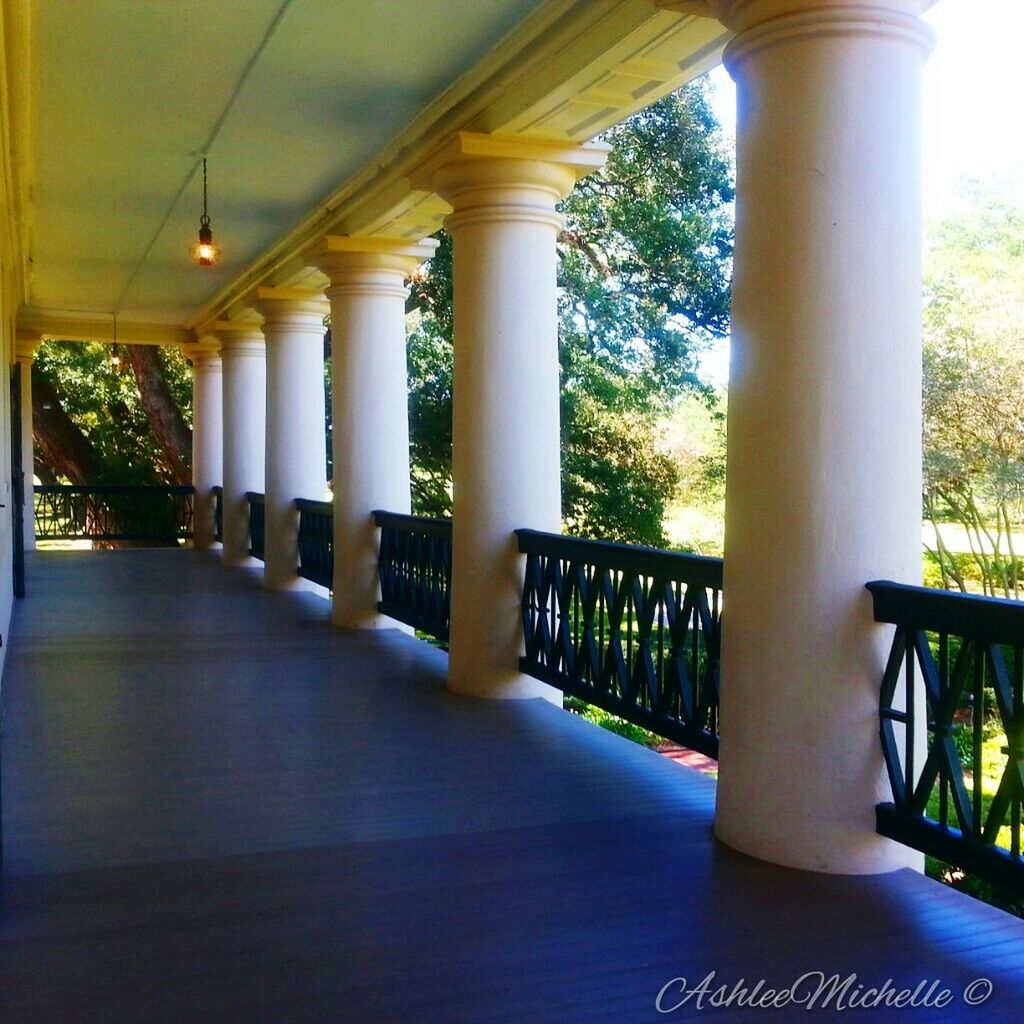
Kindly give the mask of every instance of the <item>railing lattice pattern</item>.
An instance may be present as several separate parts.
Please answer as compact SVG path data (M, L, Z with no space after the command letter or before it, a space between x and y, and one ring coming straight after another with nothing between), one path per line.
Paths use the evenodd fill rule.
M451 521L376 511L373 516L381 532L378 561L381 596L378 606L380 612L409 625L446 644L449 637L451 570Z
M527 556L522 606L525 655L521 660L521 670L585 701L709 756L718 757L719 666L722 565L720 560L637 547L584 540L527 530L518 530L519 550Z
M295 503L299 513L298 547L299 553L298 575L329 589L333 586L333 507L331 502L296 499Z
M1024 859L1022 855L1022 803L1024 799L1024 603L882 582L867 585L874 597L875 620L896 626L880 689L880 737L892 800L879 805L876 813L878 832L993 882L1024 888ZM924 730L928 736L923 750L910 739ZM995 786L985 780L996 775L1000 779Z
M194 488L186 485L42 485L34 488L35 537L42 540L87 540L105 542L144 542L169 543L192 537Z

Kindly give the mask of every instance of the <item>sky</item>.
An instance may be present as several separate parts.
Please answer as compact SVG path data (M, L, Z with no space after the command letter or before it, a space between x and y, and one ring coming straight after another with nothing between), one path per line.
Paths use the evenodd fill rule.
M961 186L965 180L981 180L1024 206L1024 64L1019 43L1024 36L1024 0L939 0L924 16L937 35L936 46L924 67L922 86L922 193L926 225L955 212L962 203ZM735 130L735 89L727 72L720 66L710 74L713 107L729 139ZM703 373L715 384L726 382L728 358L727 344L723 344L700 360Z

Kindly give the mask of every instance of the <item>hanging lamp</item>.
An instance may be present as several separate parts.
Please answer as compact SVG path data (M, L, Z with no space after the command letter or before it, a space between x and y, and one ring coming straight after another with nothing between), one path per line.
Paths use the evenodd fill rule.
M108 364L111 369L115 371L119 369L121 360L118 350L117 321L117 312L112 313L112 341L108 356Z
M190 255L194 262L201 266L213 266L218 262L221 252L220 248L213 242L213 236L207 209L207 161L204 156L202 163L203 171L203 211L200 221L198 240L190 247Z

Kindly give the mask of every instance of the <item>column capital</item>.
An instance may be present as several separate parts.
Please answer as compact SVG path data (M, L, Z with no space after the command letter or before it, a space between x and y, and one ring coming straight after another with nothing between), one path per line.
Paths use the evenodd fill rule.
M472 132L459 132L411 175L415 186L432 189L453 206L454 213L446 219L446 227L454 228L479 220L539 220L559 228L562 219L554 212L554 204L569 193L579 179L603 166L611 147L601 143L576 144L518 136L503 136Z
M329 283L326 293L329 297L345 291L387 293L395 292L405 296L404 282L422 262L433 255L438 245L435 239L426 239L420 242L377 236L332 236L325 237L306 252L307 259L328 277Z
M31 363L36 349L43 340L43 336L41 332L19 327L16 331L15 346L15 359L19 362L26 361Z
M265 345L263 334L259 324L253 321L219 320L205 327L201 335L203 339L218 347L222 355L233 354L264 354Z
M687 15L713 17L739 32L753 25L789 14L814 10L844 10L858 9L862 11L893 10L913 15L920 15L933 6L936 0L652 0L656 7Z
M291 329L319 331L322 336L325 330L323 323L329 312L328 303L320 292L312 289L262 286L254 289L246 298L246 304L252 308L262 317L264 328L286 327Z
M217 335L211 333L198 336L198 341L179 346L181 352L193 365L209 363L220 358L221 340Z
M771 47L815 36L876 38L903 41L915 46L927 56L934 44L934 32L919 18L936 0L654 0L656 6L684 14L713 16L738 34L726 48L723 61L733 75L747 57Z

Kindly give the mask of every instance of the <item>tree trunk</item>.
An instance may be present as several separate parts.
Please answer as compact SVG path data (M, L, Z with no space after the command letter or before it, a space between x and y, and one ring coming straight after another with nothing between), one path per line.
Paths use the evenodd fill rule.
M192 435L168 386L157 349L153 346L137 345L122 345L121 349L135 376L143 407L154 436L163 453L165 464L176 484L187 484L191 482L191 459Z
M37 462L56 476L65 477L74 484L83 485L93 483L101 475L102 461L93 446L67 414L53 385L37 368L32 367L33 430Z

